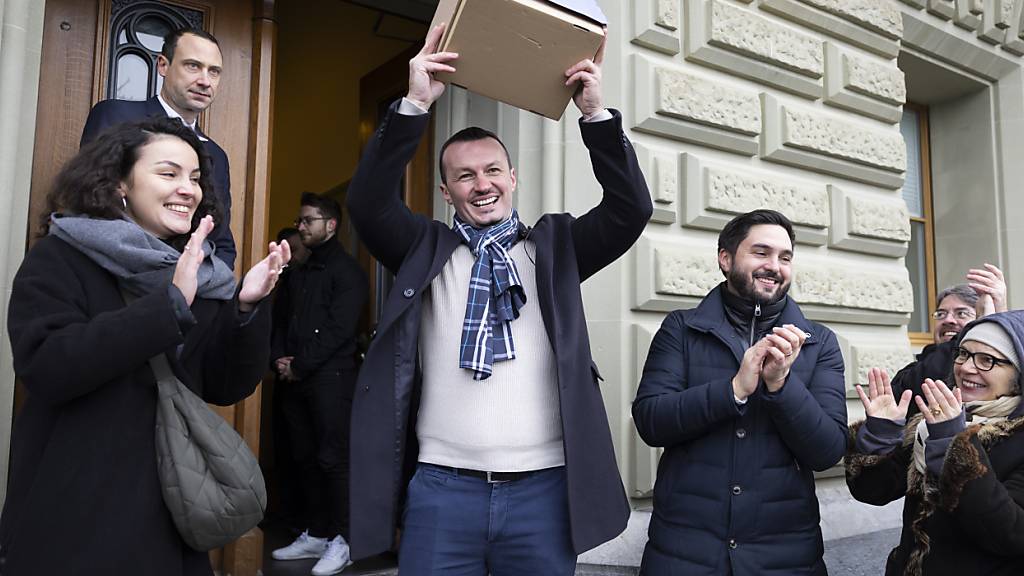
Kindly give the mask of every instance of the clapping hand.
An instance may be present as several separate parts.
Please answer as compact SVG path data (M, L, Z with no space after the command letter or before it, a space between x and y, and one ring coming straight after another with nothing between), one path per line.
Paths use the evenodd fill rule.
M207 237L214 227L213 216L207 215L201 219L196 229L191 235L182 252L176 264L172 282L179 290L185 298L187 304L191 306L198 288L198 270L205 257L205 252L202 247Z
M241 289L239 293L239 311L246 312L252 309L255 304L270 294L276 284L281 272L291 258L290 245L286 242L270 242L268 255L248 271L243 279Z
M856 385L857 392L868 416L887 419L895 421L906 418L911 398L913 394L911 390L904 391L897 402L893 392L888 374L880 368L871 368L868 373L868 391L866 395L861 384Z
M774 393L782 388L793 364L797 358L807 335L793 324L786 324L781 327L774 327L773 332L764 338L768 344L761 376L768 391Z
M932 425L957 418L962 410L962 398L960 389L956 388L951 391L941 380L935 381L927 377L922 384L922 393L915 400L927 423Z

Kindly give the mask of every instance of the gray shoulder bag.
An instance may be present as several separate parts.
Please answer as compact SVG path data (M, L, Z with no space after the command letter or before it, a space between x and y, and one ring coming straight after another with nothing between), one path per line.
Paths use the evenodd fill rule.
M157 380L158 392L156 423L156 458L164 501L181 536L188 546L201 552L221 547L237 539L257 525L263 517L267 502L265 483L257 460L245 442L227 422L212 410L174 375L165 356L161 353L149 360Z

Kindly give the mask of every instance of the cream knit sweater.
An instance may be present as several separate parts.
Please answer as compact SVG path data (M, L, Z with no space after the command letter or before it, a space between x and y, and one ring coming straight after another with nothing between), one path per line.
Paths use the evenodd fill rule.
M475 382L471 371L459 367L459 348L474 258L466 244L458 247L424 296L419 342L423 382L417 425L420 462L478 470L507 472L535 470L564 465L564 455L554 356L536 298L535 245L528 241L520 241L509 252L515 262L527 297L527 303L511 326L517 353L516 359L494 363L491 377Z

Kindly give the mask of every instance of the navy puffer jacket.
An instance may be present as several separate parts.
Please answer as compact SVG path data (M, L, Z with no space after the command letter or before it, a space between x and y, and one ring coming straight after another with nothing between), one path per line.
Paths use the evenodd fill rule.
M847 425L843 360L835 335L822 325L808 321L791 299L782 310L776 325L792 324L810 334L800 352L782 389L772 395L761 386L742 407L735 402L731 385L747 345L726 318L720 284L695 309L670 313L652 342L632 411L639 434L649 445L665 447L654 490L654 506L641 574L662 574L758 576L826 575L813 472L828 469L844 455Z

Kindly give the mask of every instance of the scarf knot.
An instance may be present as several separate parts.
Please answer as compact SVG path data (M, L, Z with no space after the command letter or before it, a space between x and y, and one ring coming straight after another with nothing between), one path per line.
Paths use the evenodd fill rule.
M510 323L519 317L519 309L526 304L526 296L514 261L507 252L518 242L521 227L517 212L513 210L508 220L483 229L474 228L455 216L453 229L470 249L476 259L472 271L460 345L459 366L473 371L475 380L482 380L491 376L494 362L515 359L516 351Z

